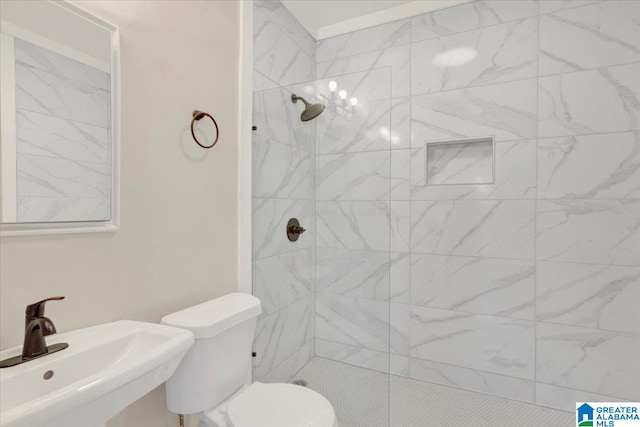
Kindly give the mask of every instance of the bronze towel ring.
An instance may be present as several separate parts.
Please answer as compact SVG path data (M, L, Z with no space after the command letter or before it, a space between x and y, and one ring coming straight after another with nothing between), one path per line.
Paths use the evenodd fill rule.
M196 143L203 148L207 149L211 148L218 142L219 136L219 129L216 121L210 114L198 110L194 110L192 114L193 117L190 125L191 131L192 136ZM205 116L211 119L211 120L215 126L216 130L216 135L215 139L211 145L207 146L198 141L197 137L195 136L194 127L195 122L200 120Z

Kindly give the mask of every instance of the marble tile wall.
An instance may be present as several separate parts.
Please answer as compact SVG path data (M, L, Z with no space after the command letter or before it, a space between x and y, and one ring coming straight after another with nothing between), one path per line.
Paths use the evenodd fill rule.
M342 122L328 114L318 125L315 155L317 232L315 353L322 357L433 382L569 410L577 400L640 400L640 366L635 360L640 352L640 31L640 2L609 0L477 0L470 3L316 42L316 74L323 82L352 75L363 81L375 81L375 73L390 72L390 112L383 103L371 109L378 120L363 119ZM490 136L495 140L495 180L492 184L428 185L425 142ZM375 137L374 131L390 116L388 140ZM384 100L372 87L366 93Z
M253 124L257 128L252 137L253 221L253 294L261 299L263 312L258 321L254 346L254 380L269 382L286 382L314 356L314 332L315 244L314 240L315 216L315 122L300 122L301 104L293 104L290 98L292 92L300 92L305 88L295 84L314 80L315 73L315 41L279 1L254 1L254 61ZM295 216L308 231L295 244L289 241L285 233L287 221Z
M108 73L15 37L16 119L17 183L17 222L30 222L108 220L110 215L111 186L110 131L110 77Z
M390 347L403 353L408 351L408 342L403 343L403 331L406 325L399 323L399 316L390 305L390 283L391 249L398 247L408 250L408 203L392 201L391 174L391 69L387 66L360 72L341 74L317 81L317 90L331 100L328 84L331 79L337 83L338 91L346 89L349 98L353 96L358 99L355 110L350 115L330 101L326 110L318 119L316 162L316 210L317 230L315 355L389 373ZM394 24L384 29L392 37L397 34L402 39L405 28ZM330 55L339 55L341 50L338 43ZM363 61L364 67L370 67L370 61Z

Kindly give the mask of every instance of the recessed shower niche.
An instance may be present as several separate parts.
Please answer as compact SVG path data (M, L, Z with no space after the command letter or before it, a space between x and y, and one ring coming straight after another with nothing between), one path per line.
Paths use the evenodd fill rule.
M493 137L431 142L426 143L426 174L425 181L426 185L494 184L494 142Z

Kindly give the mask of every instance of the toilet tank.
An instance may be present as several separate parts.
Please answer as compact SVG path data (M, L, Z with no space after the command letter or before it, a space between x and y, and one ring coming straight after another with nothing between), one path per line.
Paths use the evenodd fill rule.
M257 318L261 312L260 301L252 295L241 293L233 293L168 315L162 318L161 323L170 326L191 330L195 337L195 343L184 358L172 377L165 384L168 411L179 414L189 414L198 413L217 406L245 384L249 377L251 366L252 348Z

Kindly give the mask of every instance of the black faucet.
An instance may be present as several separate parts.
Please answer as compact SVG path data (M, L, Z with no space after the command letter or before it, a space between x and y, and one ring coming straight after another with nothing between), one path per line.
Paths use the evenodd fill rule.
M14 366L64 349L68 347L68 343L58 343L47 347L45 337L56 333L56 329L52 321L48 318L44 316L45 306L45 302L53 300L61 300L65 298L63 295L56 297L51 297L27 306L25 313L25 334L22 354L2 361L0 361L0 368Z

